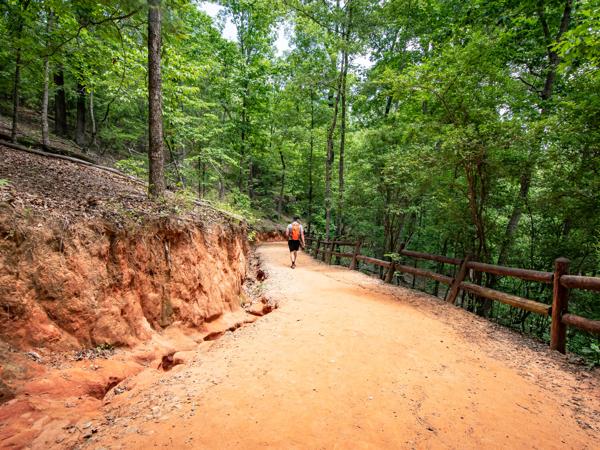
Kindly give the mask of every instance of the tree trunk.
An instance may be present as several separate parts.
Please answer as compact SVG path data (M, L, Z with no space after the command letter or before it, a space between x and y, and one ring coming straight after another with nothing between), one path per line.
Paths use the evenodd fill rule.
M49 139L48 111L49 89L49 57L46 55L44 58L44 77L43 86L42 109L41 119L42 131L42 144L44 148L48 148L50 144Z
M344 187L344 166L345 146L346 124L346 93L347 89L346 85L348 66L348 52L345 48L343 56L343 66L341 90L341 106L340 129L339 163L338 174L338 196L336 222L336 228L341 235L343 228L343 219Z
M325 238L329 240L331 229L331 215L332 197L331 192L332 170L334 158L334 134L336 126L340 99L342 95L342 85L345 84L344 79L348 57L348 50L346 45L342 52L342 60L338 77L333 108L334 109L331 123L327 135L327 151L326 166L325 189L325 201L326 219ZM352 17L352 9L349 1L347 4L347 20L343 31L344 41L347 45L349 41L349 36ZM339 0L336 3L339 9Z
M163 140L169 152L170 160L173 164L177 178L178 182L181 186L185 187L185 181L179 169L179 165L178 163L179 159L173 149L173 145L174 143L172 138L170 139L165 139Z
M277 211L279 220L280 218L281 220L282 212L283 200L285 184L285 178L286 166L283 153L280 149L279 152L281 163L281 179L280 192L278 206Z
M485 228L483 213L486 195L485 192L485 181L482 167L483 161L468 162L464 167L467 180L467 189L469 208L471 215L472 222L476 229L477 248L475 254L475 260L483 262L487 262L488 255Z
M384 113L384 117L386 117L387 118L390 112L392 104L392 96L390 95L388 96L387 96L385 108Z
M545 15L542 1L538 5L537 15L544 35L546 43L548 66L543 88L539 93L541 102L540 107L542 117L547 114L547 107L546 103L552 96L557 74L557 69L560 62L560 58L553 44L559 43L563 35L568 29L570 25L573 0L565 0L563 13L557 34L553 40ZM505 264L517 230L522 214L522 206L527 200L531 181L535 165L533 161L527 164L520 178L520 189L519 196L516 201L501 245L497 264L501 266ZM495 283L495 277L488 283L492 288Z
M447 249L448 243L448 238L445 238L441 249L441 255L446 256ZM435 281L433 293L434 297L438 297L439 291L439 281ZM436 269L436 272L441 274L443 271L444 264L438 261Z
M244 179L244 168L246 155L247 145L248 122L247 107L247 98L249 94L249 90L248 81L245 79L244 84L242 102L241 124L240 143L240 157L239 161L238 184L238 188L241 193L243 191Z
M54 83L56 87L54 105L55 112L54 116L55 120L54 127L55 134L62 136L66 136L68 132L67 115L67 108L65 91L64 72L61 66L58 71L54 75Z
M90 90L89 99L90 118L91 126L91 144L97 149L98 146L97 141L97 132L95 116L94 105L94 92Z
M206 162L202 162L199 158L198 160L197 166L198 170L198 178L199 182L198 185L198 189L199 197L202 199L206 196L206 178L207 166Z
M42 143L44 148L48 148L50 144L49 139L48 107L49 99L49 79L50 67L49 63L50 39L50 33L52 28L53 14L51 10L47 14L46 33L47 34L44 61L43 89L41 119Z
M308 205L308 232L310 233L311 229L312 219L313 195L313 162L314 140L314 91L311 89L310 95L311 107L310 135L310 148L308 164L309 178Z
M248 196L251 201L254 197L254 167L253 162L250 155L250 158L248 164L248 171L247 190L247 194Z
M148 120L149 134L149 146L148 150L149 162L149 197L154 198L162 197L166 189L164 174L163 125L162 120L161 65L161 0L148 0L148 90L149 116Z
M19 102L20 80L21 58L21 49L20 47L16 49L15 67L13 89L13 109L12 118L11 137L11 141L15 143L17 142L17 132L18 116Z
M85 87L78 80L77 87L77 97L76 120L76 129L75 140L77 144L82 148L85 144L85 134L86 118L85 95Z
M331 123L328 129L327 138L327 153L326 160L325 183L325 210L326 214L325 239L330 239L331 215L331 206L332 202L331 193L332 169L334 158L334 134L337 122L338 111L343 71L343 66L338 77L337 88L333 108L334 109Z
M512 241L522 214L522 209L527 200L529 190L531 181L531 170L527 170L521 175L519 196L516 201L509 221L506 228L502 242L497 262L497 265L506 265Z
M18 15L15 36L17 43L15 58L15 68L13 84L13 107L11 133L11 141L15 143L17 142L17 133L19 105L20 86L22 55L20 40L22 36L24 24L24 16ZM19 2L20 9L19 13L24 14L30 4L30 0L27 0Z

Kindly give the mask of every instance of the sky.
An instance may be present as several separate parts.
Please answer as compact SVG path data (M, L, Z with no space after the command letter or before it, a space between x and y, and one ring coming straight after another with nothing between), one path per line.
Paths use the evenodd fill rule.
M289 41L285 35L284 24L278 26L277 31L277 38L275 42L275 46L277 55L280 56L290 49ZM217 24L219 21L218 15L224 8L216 3L202 1L199 6L201 10L205 12L214 19ZM222 32L223 37L232 41L237 41L236 27L227 16Z
M276 53L279 57L291 49L289 40L286 36L284 24L280 24L277 29L277 37L275 44ZM215 24L220 22L218 15L224 8L220 5L216 3L207 1L199 1L199 8L215 20ZM227 16L222 31L223 38L233 41L237 41L236 27ZM373 64L369 59L369 55L357 55L352 62L360 69L369 69Z

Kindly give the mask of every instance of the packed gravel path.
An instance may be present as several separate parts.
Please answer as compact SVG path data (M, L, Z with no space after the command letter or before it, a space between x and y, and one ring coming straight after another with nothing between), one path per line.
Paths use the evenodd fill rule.
M481 448L595 449L600 441L600 372L588 371L537 343L422 293L387 285L358 272L319 263L302 253L296 270L290 268L285 242L260 245L258 251L269 278L262 284L266 295L279 301L279 308L253 323L197 349L189 362L161 374L145 372L128 385L129 392L114 398L104 409L112 424L104 427L85 447L102 448L280 448L284 449L385 448Z

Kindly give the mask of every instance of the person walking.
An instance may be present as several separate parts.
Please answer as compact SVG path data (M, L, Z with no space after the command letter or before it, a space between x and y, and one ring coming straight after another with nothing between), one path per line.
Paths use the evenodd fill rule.
M286 229L286 237L288 240L288 245L290 253L291 267L293 270L296 266L297 253L300 247L304 248L305 244L303 227L299 221L299 217L295 216L292 223L289 224Z

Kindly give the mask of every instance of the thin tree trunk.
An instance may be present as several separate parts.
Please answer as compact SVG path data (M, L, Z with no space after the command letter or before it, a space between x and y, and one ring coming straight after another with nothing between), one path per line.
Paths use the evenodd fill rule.
M63 68L59 66L59 70L54 75L54 83L56 87L54 105L55 112L54 116L55 120L54 127L55 134L62 136L66 136L68 132L67 115L67 108L65 91L64 72Z
M198 179L198 196L202 199L204 196L204 179L203 162L202 164L200 157L199 159L198 157L196 166Z
M281 163L282 168L281 169L281 179L280 192L277 213L278 211L278 218L281 219L282 213L283 200L285 184L285 178L286 166L284 158L283 150L279 150L279 152Z
M49 139L48 109L49 91L49 57L46 55L44 58L44 79L43 86L42 109L41 119L42 131L42 144L44 148L48 148L50 144Z
M341 107L340 130L339 162L338 171L338 190L337 213L336 217L337 221L336 228L341 235L343 228L343 219L344 187L344 166L345 146L346 124L346 85L348 66L348 52L345 48L343 56L343 70L341 90Z
M253 162L250 155L250 158L248 164L248 174L247 189L247 193L248 197L252 200L254 197L254 167Z
M85 127L86 123L85 92L85 88L79 81L77 84L77 97L76 132L75 139L77 144L82 147L85 145Z
M334 157L334 134L337 123L337 119L340 99L343 94L342 89L344 74L346 68L348 56L348 50L345 46L342 53L342 60L338 77L333 108L334 109L331 123L327 135L327 151L326 168L325 191L326 226L325 231L326 240L330 238L331 226L331 220L332 198L331 190L332 172ZM348 43L349 39L349 35L352 17L352 9L349 2L346 4L348 17L343 31L344 35L344 42ZM339 9L339 0L336 5Z
M170 158L173 164L177 178L178 182L184 187L185 187L185 181L179 169L178 160L178 158L173 149L173 140L171 139L166 139L164 141L166 145L169 152Z
M475 258L477 261L487 262L487 246L486 241L485 228L482 214L484 201L483 186L484 181L481 176L477 179L481 172L479 167L482 163L477 161L474 165L478 166L476 170L472 167L474 163L469 163L465 168L465 172L467 180L468 201L471 217L476 229L477 247Z
M95 117L94 106L94 94L93 90L91 90L89 96L90 121L91 123L91 144L96 148L98 147L97 140L97 133Z
M21 39L24 25L23 21L23 17L19 16L15 36L18 43L16 50L15 61L15 67L13 89L13 109L12 116L11 137L11 141L15 143L17 142L18 112L19 108L20 82L21 75L22 51L19 40ZM31 0L28 0L20 3L22 14L26 11Z
M327 137L327 152L326 161L325 184L325 210L326 214L325 239L330 239L331 215L331 206L332 202L331 193L332 169L334 158L334 134L337 122L339 99L340 101L340 96L343 68L341 68L338 78L337 87L333 108L334 109L331 123L328 130Z
M206 182L207 166L206 162L199 163L200 165L200 198L202 198L203 199L206 195Z
M148 124L149 130L149 146L148 150L149 160L149 197L154 198L162 197L166 189L164 174L164 158L162 112L161 71L161 0L148 0L148 92L149 114Z
M21 56L21 49L20 47L16 49L15 67L13 89L13 109L12 118L11 137L11 141L15 143L17 142L17 134L18 114L19 104L20 82Z
M49 99L49 76L50 70L49 57L48 53L50 49L50 33L52 28L53 16L52 11L49 11L47 16L46 31L47 36L46 41L46 53L44 56L44 66L43 89L41 119L42 135L42 144L44 148L48 148L50 144L49 139L48 107Z
M545 15L543 2L538 3L537 15L544 35L547 50L548 68L545 79L543 89L539 93L541 116L547 115L547 107L546 103L552 96L556 78L558 66L560 62L560 58L553 44L559 43L562 37L570 26L573 0L565 0L563 12L558 32L553 40ZM520 178L520 184L519 195L514 205L510 219L507 225L499 253L497 265L505 265L511 247L522 215L522 207L526 203L535 166L532 160L525 168ZM497 278L491 276L489 284L492 288Z
M248 88L249 90L247 79L244 84L242 103L241 127L240 140L240 157L239 161L238 184L238 188L241 193L243 189L244 169L246 155L248 118L247 115L247 104Z
M519 194L514 206L510 219L507 225L501 246L497 262L498 265L506 265L512 241L522 214L522 209L527 199L531 181L531 170L526 170L521 176Z
M312 218L313 196L313 162L314 140L314 91L311 89L310 95L311 107L310 135L310 148L308 165L309 173L309 181L308 204L308 232L312 231L311 230Z
M390 112L392 104L392 96L390 95L388 96L387 96L385 108L384 113L384 117L386 117L387 118Z
M448 238L446 238L443 243L440 255L446 256L448 242ZM438 298L439 290L439 281L435 281L434 286L433 295ZM440 262L438 262L436 269L437 274L438 273L442 273L444 264Z

